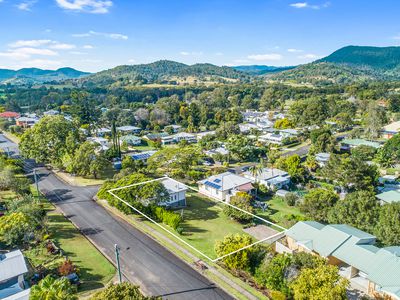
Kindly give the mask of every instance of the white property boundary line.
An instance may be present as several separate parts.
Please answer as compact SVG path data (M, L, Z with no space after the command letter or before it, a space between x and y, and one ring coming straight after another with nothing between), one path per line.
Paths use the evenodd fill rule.
M162 180L169 179L174 181L202 195L198 190L167 176L159 178L129 185L108 190L107 192L125 204L144 217L159 227L173 236L196 252L210 261L214 263L224 258L256 245L266 241L274 238L282 234L287 229L279 225L264 219L258 216L240 208L216 198L207 196L209 198L216 200L217 204L218 202L232 207L236 209L262 221L266 223L274 226L283 230L283 232L279 232L275 234L264 239L258 241L239 249L232 252L224 255L215 259L213 259L191 245L173 232L169 230L130 204L113 193L113 192L131 187Z

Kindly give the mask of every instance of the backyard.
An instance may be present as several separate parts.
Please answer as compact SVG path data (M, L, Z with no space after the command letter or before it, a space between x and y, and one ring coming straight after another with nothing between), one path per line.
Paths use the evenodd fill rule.
M305 214L302 214L298 207L294 206L290 206L285 202L283 198L275 196L266 202L268 204L268 208L265 212L258 208L257 215L286 228L290 227L290 222L295 219L303 219Z

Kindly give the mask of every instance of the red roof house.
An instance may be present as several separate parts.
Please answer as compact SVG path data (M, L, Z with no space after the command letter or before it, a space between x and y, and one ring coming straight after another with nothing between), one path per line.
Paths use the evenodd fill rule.
M21 117L20 116L20 114L16 112L6 111L2 113L0 113L0 118L6 118L8 119L13 118L13 119Z

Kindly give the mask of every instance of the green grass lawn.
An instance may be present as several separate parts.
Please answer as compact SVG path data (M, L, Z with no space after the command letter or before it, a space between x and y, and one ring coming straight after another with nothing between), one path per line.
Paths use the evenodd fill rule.
M271 200L267 201L268 208L264 213L262 210L258 210L257 215L258 215L284 227L288 227L288 215L292 215L300 217L304 217L304 214L300 212L299 208L290 206L285 202L283 198L279 197L273 197Z
M217 257L214 248L216 241L223 240L226 235L237 233L243 234L243 226L237 222L225 216L222 210L224 205L210 200L195 193L187 193L187 207L185 208L183 213L184 221L182 225L184 229L184 234L180 237L194 247L213 259Z
M69 220L64 217L61 213L57 212L52 204L42 197L40 200L47 213L47 224L50 237L58 247L62 248L62 254L70 259L79 269L80 277L82 284L79 289L79 293L83 293L106 286L114 276L116 271L113 265L84 237ZM28 258L31 264L35 267L43 264L49 269L56 269L63 260L62 256L56 256L49 254L42 243L36 246L24 251L24 255ZM12 191L0 191L0 198L4 201L10 201L17 196ZM31 185L32 193L37 198L37 192L33 184Z
M72 223L68 221L65 217L58 213L53 211L48 213L48 223L51 238L55 241L56 245L60 247L63 251L63 253L77 265L80 271L80 276L83 283L78 291L82 292L103 287L112 279L115 274L115 269L113 265L76 229Z

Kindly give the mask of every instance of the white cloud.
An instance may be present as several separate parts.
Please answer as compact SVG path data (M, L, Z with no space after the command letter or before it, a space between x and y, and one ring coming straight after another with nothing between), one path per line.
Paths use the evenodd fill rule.
M258 61L278 61L282 59L283 58L281 54L275 53L269 53L267 54L257 54L249 55L247 58L251 60Z
M330 6L330 2L326 2L322 4L316 5L309 4L308 2L298 2L290 4L290 6L296 8L301 9L305 8L316 9L325 8L329 6Z
M91 45L85 45L84 44L83 49L93 49L95 48Z
M203 52L199 51L198 52L194 51L190 52L184 51L182 51L181 50L180 55L187 56L199 56L203 55Z
M30 11L31 11L31 7L38 1L35 0L31 0L33 1L24 1L16 5L16 6L19 10Z
M135 63L137 61L134 59L129 59L128 62L131 63Z
M221 52L216 52L215 55L218 56L222 56L225 55Z
M308 7L308 3L306 2L297 2L299 3L294 3L290 4L291 7L300 8L304 8Z
M51 40L19 40L11 44L9 44L9 47L13 48L24 47L39 47L51 43Z
M44 46L48 47L52 49L63 50L68 50L76 48L76 46L71 44L62 43L55 41L50 40L46 40L42 39L44 40L19 40L13 43L9 44L9 47L13 48L30 47L35 47L33 48Z
M315 54L313 54L309 53L311 54L307 54L303 55L297 57L300 59L308 59L306 60L313 59L317 59L321 57Z
M53 44L48 47L52 49L63 50L68 50L76 48L76 46L72 44L70 44L54 42Z
M112 7L113 3L111 0L56 0L57 4L63 9L77 12L84 12L96 14L103 14L108 13L110 8Z
M81 37L79 38L95 36L100 36L113 39L122 40L127 40L128 38L128 36L123 34L117 33L108 33L92 31L90 31L86 33L74 34L71 36L76 37Z
M33 55L46 56L56 56L59 54L58 53L52 50L48 49L41 49L37 48L23 47L25 48L20 48L9 50L6 52L0 52L0 56L5 57L16 60L28 59L32 57Z
M288 52L293 53L298 53L303 52L303 50L292 48L287 49Z

